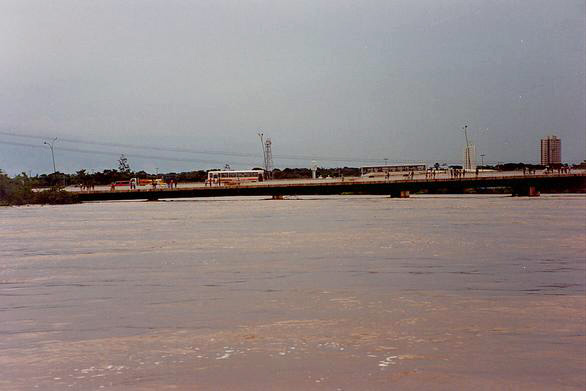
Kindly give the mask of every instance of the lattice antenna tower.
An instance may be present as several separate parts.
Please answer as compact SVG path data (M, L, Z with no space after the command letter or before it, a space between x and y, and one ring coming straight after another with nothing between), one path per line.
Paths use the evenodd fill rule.
M272 143L270 138L267 138L265 142L264 148L265 164L266 171L270 174L272 171L274 167L272 155Z

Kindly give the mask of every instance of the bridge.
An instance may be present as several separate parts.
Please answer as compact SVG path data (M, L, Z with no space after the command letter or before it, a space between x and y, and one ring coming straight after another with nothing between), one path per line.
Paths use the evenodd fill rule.
M487 176L456 178L381 180L363 179L346 179L310 181L290 181L286 183L264 182L243 185L201 186L185 188L169 188L128 190L76 192L82 201L139 200L157 200L161 199L236 196L270 196L276 200L285 196L359 194L386 195L399 198L406 198L411 194L420 192L439 193L463 193L472 189L478 190L496 188L510 189L513 196L539 196L541 191L561 192L566 191L586 191L586 173L567 174Z

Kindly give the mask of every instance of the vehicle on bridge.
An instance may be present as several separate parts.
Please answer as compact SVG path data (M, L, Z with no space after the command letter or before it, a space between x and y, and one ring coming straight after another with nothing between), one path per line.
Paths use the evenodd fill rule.
M411 172L417 173L426 171L426 164L397 164L395 165L379 165L363 166L360 168L361 172L361 176L366 178L385 177L392 175L398 175L407 174Z
M235 185L243 183L258 182L262 182L265 178L265 174L263 170L232 170L228 171L208 171L208 178L206 183L210 185Z
M126 186L126 187L130 186L131 181L117 181L115 182L114 182L109 186L113 187L117 187Z
M162 187L168 183L163 179L158 178L152 179L131 178L130 180L121 181L117 181L110 184L111 191L113 191L120 187L127 188L131 190L147 186L154 186L154 187L158 186L162 188Z

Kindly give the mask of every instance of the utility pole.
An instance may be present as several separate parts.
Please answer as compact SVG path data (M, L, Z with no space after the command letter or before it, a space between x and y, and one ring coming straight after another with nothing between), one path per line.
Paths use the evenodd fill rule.
M48 145L50 148L52 156L53 170L54 175L56 172L56 168L54 154L54 144L57 139L57 137L54 137L50 142L44 141L43 144Z

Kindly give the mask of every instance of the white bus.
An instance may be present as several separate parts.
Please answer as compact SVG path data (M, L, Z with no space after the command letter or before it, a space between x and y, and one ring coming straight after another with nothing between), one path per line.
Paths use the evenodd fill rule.
M426 164L398 164L396 165L389 165L365 166L361 167L361 176L370 178L381 177L385 177L388 175L394 175L407 174L411 172L417 173L426 171Z
M206 184L213 185L235 185L243 183L258 182L262 182L265 178L263 170L231 170L229 171L209 171L207 180Z

